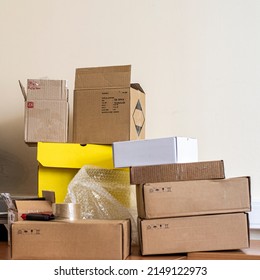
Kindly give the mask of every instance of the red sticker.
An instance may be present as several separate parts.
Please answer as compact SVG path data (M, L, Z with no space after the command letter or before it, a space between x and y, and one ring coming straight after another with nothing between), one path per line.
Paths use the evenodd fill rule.
M27 102L27 108L34 108L34 102Z

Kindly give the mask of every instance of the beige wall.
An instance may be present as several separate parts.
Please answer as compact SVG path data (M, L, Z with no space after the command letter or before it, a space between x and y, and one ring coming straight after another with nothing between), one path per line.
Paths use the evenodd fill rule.
M141 83L147 94L147 138L174 136L189 136L199 138L199 160L224 159L227 177L249 175L252 179L252 198L260 200L260 128L259 122L260 86L259 78L260 70L260 39L259 34L260 16L260 2L256 0L126 0L75 0L0 0L0 65L1 69L0 82L0 191L10 192L16 194L36 194L37 184L37 172L36 149L25 145L23 141L23 98L18 85L18 79L25 83L27 78L39 78L44 77L69 80L70 100L72 106L75 68L84 67L127 64L132 64L132 81Z

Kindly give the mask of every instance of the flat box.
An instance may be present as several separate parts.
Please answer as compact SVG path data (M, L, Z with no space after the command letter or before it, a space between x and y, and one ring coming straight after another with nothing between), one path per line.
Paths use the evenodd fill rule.
M113 157L114 167L118 168L122 167L145 166L149 165L170 164L175 163L194 162L198 161L198 148L197 139L186 137L169 137L165 138L151 139L140 140L126 141L114 142L112 146L113 148Z
M130 168L130 184L143 184L147 183L168 182L177 181L198 180L225 179L224 165L224 161L220 160L214 161L204 161L188 163L163 164L159 165L149 166L139 166Z
M82 166L86 165L90 165L105 168L113 169L112 148L110 145L94 145L90 144L83 146L79 144L71 143L49 143L39 142L37 146L38 174L38 191L40 195L43 190L55 191L56 197L56 202L59 203L63 202L68 190L68 185L73 178Z
M234 178L215 180L206 180L184 181L173 182L153 183L144 184L136 186L138 216L145 219L171 217L188 216L223 213L242 212L247 212L251 211L250 182L250 177L239 177Z
M25 128L24 135L24 139L26 143L49 142L68 142L68 124L69 112L68 93L67 82L64 80L53 80L27 79L27 92L19 80L19 82L25 100L24 115Z
M17 222L12 225L12 240L11 249L12 259L46 259L50 260L55 259L66 260L119 260L126 259L130 253L130 220L78 220L71 222L58 221L45 222L27 221Z
M184 253L198 251L229 250L233 250L245 248L249 247L249 238L248 217L247 213L233 213L231 214L222 214L172 218L156 219L145 220L139 219L139 234L141 251L143 255L163 254Z
M73 142L78 143L86 144L90 143L95 144L111 144L116 141L121 141L139 139L145 139L145 94L140 85L130 83L131 75L131 65L113 66L104 67L82 68L76 69L73 109Z

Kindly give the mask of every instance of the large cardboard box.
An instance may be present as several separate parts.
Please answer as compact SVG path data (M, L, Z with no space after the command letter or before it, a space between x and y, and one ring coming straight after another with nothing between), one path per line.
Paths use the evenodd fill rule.
M168 217L189 216L210 214L238 212L247 212L251 211L250 184L250 177L238 177L229 179L211 180L179 181L174 182L152 183L137 185L136 190L138 214L139 217L147 219Z
M223 179L225 178L224 161L220 160L214 161L205 161L186 163L165 164L148 166L138 166L130 168L130 180L131 184L140 184L162 182L181 181L194 180Z
M11 251L13 259L46 259L50 260L54 259L81 260L119 260L126 259L130 253L130 220L78 220L73 222L57 221L44 222L28 221L17 222L12 225L12 240Z
M90 165L95 167L99 167L113 169L112 149L112 145L94 145L90 144L86 145L82 145L73 143L49 143L39 142L37 148L38 172L38 191L40 195L43 190L55 191L57 203L63 202L66 196L68 189L68 185L79 170L81 168L85 165Z
M248 213L233 213L231 214L224 214L208 215L158 219L139 219L139 234L141 251L143 255L162 254L181 253L199 251L228 250L232 250L245 248L249 247Z
M145 139L145 94L139 84L131 84L131 65L125 65L123 66L112 66L104 67L82 68L76 69L73 109L73 142L85 144L89 143L98 144L111 144L116 141L122 141L136 139Z
M19 80L19 82L25 101L24 115L25 123L24 139L26 143L49 142L67 142L68 140L69 111L68 94L67 82L64 80L53 80L31 79L27 79L27 92Z
M167 164L177 163L194 162L198 161L198 148L197 139L186 137L165 137L167 138L148 139L140 140L124 141L114 142L112 146L113 148L113 157L114 167L119 168L123 167L142 166L152 165Z

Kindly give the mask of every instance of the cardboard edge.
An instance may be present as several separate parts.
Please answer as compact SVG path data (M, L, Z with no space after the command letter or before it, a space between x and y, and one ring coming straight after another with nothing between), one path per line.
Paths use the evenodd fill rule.
M18 80L20 87L20 88L22 92L23 98L24 96L24 101L28 100L27 99L27 95L25 89L25 88L22 84L20 80Z
M145 218L146 216L144 193L144 184L137 184L136 187L136 198L137 208L138 216L141 218Z

